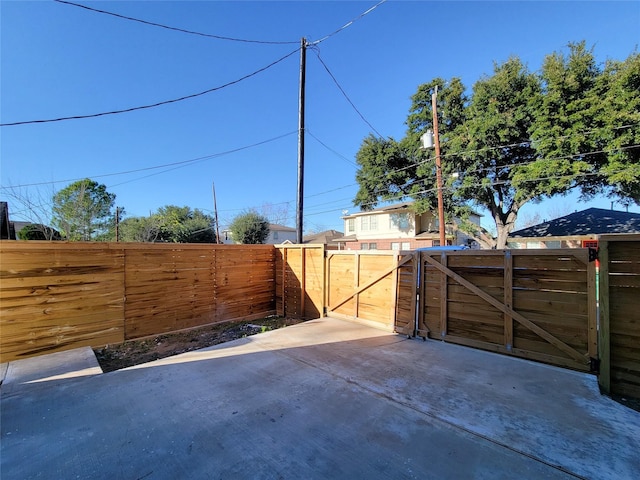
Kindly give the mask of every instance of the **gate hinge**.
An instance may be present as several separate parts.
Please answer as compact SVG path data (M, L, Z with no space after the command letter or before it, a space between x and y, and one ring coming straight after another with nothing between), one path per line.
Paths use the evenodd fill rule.
M598 259L598 250L597 248L589 247L588 250L588 258L589 262L592 262Z
M601 359L597 358L590 357L590 372L593 373L600 373L600 360Z

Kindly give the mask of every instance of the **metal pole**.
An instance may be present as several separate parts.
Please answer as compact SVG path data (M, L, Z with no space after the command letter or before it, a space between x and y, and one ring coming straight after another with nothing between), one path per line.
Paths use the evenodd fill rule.
M437 182L438 204L439 234L441 247L446 245L444 217L443 194L441 163L439 137L437 111L437 85L435 91L432 95L432 109L433 117L434 139L436 158L436 178Z
M307 45L306 40L303 36L301 40L300 67L299 96L299 124L298 147L298 169L297 192L296 226L297 244L303 244L303 205L304 183L304 155L305 105L305 81L306 59L306 49Z

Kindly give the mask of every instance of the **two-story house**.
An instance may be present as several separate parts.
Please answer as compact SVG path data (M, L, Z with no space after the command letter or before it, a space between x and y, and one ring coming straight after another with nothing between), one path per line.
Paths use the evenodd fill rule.
M417 214L411 210L411 202L405 202L382 207L374 210L355 213L343 217L345 236L336 240L341 244L341 249L350 250L410 250L423 247L439 246L439 225L437 216L429 212L421 214ZM447 245L471 245L471 239L461 232L446 228ZM475 213L468 219L480 226L480 215Z

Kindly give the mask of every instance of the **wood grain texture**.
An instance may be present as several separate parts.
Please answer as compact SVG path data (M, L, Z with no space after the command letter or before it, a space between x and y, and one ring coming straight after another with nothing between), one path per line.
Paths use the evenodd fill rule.
M166 244L29 242L1 241L0 249L0 362L84 346L94 347L121 342L125 340L229 320L274 314L276 309L275 247L268 245L235 246Z

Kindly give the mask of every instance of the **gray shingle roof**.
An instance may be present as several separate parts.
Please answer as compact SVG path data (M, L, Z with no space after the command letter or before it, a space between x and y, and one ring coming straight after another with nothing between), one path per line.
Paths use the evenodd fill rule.
M640 233L640 214L595 208L588 209L523 229L512 232L509 237L525 237L529 238L540 237L553 237L598 234L617 234Z

